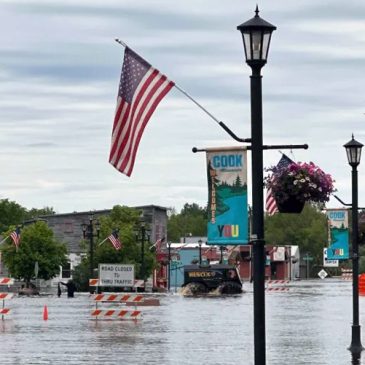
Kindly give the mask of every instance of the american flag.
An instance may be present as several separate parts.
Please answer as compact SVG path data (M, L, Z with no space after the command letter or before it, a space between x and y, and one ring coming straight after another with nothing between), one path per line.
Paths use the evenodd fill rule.
M165 241L165 237L162 238L158 239L157 239L154 245L152 245L150 249L153 249L151 248L155 247L157 253L158 252L161 250L161 246L164 241Z
M19 247L20 239L20 229L18 226L14 231L10 233L10 236L14 243L17 249Z
M120 250L122 247L121 243L119 239L118 233L117 231L113 231L112 233L108 238L113 245L116 250Z
M173 81L168 80L166 76L162 74L137 54L126 46L120 81L118 94L116 111L112 134L111 149L109 158L109 162L119 171L130 177L132 172L138 148L144 129L152 114L162 99L170 90L174 85Z
M266 200L266 210L268 214L269 215L273 215L278 212L278 208L276 202L275 197L271 189L267 189ZM277 165L278 168L282 168L294 162L289 157L284 154L282 154L282 156Z

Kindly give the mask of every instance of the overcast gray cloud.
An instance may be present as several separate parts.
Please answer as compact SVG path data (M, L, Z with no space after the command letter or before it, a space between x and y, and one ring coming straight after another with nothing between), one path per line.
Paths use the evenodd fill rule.
M218 118L225 121L239 136L250 137L250 68L245 64L241 37L235 26L254 16L255 1L186 0L182 2L135 0L80 1L76 0L0 0L0 145L0 162L3 174L0 183L0 197L14 200L28 208L52 206L59 212L109 208L116 204L136 205L151 204L180 208L186 202L196 202L204 206L207 200L205 155L191 153L192 146L203 147L236 145L225 132L183 95L174 89L164 98L148 124L141 143L132 177L128 178L116 171L108 162L112 123L124 49L114 41L115 36L121 38L151 63L193 96ZM365 74L365 3L354 0L347 1L331 0L294 2L286 0L260 2L261 16L278 27L273 36L268 63L263 70L264 141L268 144L309 143L310 150L295 150L292 158L302 161L314 161L337 180L338 196L349 202L351 198L350 168L347 163L343 144L354 137L365 144L363 79ZM359 204L365 205L363 182L365 175L365 160L359 167L360 189ZM276 164L281 155L273 150L265 152L265 166ZM338 207L337 201L331 201L329 206Z

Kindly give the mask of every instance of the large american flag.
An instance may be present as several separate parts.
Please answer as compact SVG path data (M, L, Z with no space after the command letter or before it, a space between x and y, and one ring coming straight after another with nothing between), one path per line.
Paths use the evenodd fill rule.
M11 232L10 235L11 238L17 249L19 247L20 239L20 228L18 227L14 230L16 231Z
M273 215L279 211L276 202L275 197L273 193L271 188L267 190L266 199L266 210L268 214L269 215ZM282 156L277 165L278 168L282 168L294 162L289 157L284 154L282 154ZM273 176L272 179L274 178Z
M112 233L108 238L116 250L120 250L122 247L121 243L118 236L118 232L117 231L113 231Z
M120 81L118 94L116 111L112 134L111 149L109 158L109 162L120 172L130 176L132 172L138 147L145 127L151 116L161 100L170 90L175 85L162 74L137 54L126 46Z

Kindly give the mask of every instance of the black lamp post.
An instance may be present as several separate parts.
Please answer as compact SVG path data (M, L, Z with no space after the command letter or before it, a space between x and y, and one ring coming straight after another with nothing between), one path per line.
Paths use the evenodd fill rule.
M253 285L254 293L254 356L256 365L265 365L266 361L265 318L265 252L264 229L264 210L263 187L263 142L262 119L262 101L261 68L266 64L272 32L277 28L260 17L258 7L256 7L255 16L251 19L237 27L242 34L245 53L247 64L252 68L251 83L251 132L252 154L252 228L251 240L253 245L253 277L254 281Z
M166 243L168 244L168 291L170 291L171 272L171 242Z
M94 237L99 238L100 232L100 225L98 221L94 219L93 215L90 215L89 220L89 224L84 223L80 226L82 226L83 236L84 239L89 239L89 250L90 254L89 265L89 270L90 279L93 279L94 273ZM91 287L89 289L91 294L95 290ZM94 226L96 230L96 235L94 232Z
M225 248L224 246L220 246L220 263L223 264L223 252Z
M358 181L357 166L359 165L361 157L361 152L363 145L354 139L352 134L352 139L344 145L347 155L349 165L352 167L352 254L353 276L353 313L352 336L352 340L349 349L352 353L360 353L363 349L361 342L361 328L359 324L359 289L358 284L359 266L358 243Z
M199 248L199 265L201 265L202 261L202 248L201 250L202 246L202 240L200 239L198 240Z
M135 238L141 242L141 261L140 278L145 282L146 279L145 274L145 241L149 242L149 236L147 233L145 222L141 221L139 225L139 235L137 234Z

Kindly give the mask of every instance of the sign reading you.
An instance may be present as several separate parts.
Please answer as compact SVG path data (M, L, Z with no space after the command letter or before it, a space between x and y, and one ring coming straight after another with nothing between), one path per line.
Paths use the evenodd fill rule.
M116 264L99 264L99 278L100 286L125 287L134 287L134 265Z

